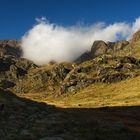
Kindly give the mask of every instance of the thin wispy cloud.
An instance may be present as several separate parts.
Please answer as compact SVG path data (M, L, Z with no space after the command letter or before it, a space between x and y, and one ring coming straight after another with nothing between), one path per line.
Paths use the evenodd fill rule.
M132 23L121 22L108 25L104 23L99 23L88 26L81 25L77 25L69 27L64 27L56 24L50 23L44 17L40 19L35 19L37 20L37 24L25 34L22 38L21 44L23 52L23 57L24 57L33 61L37 64L41 64L39 65L45 64L53 60L57 62L68 61L73 61L77 58L83 53L90 50L92 45L95 40L114 41L118 40L121 38L129 39L132 35L135 32L140 29L140 17L138 18Z

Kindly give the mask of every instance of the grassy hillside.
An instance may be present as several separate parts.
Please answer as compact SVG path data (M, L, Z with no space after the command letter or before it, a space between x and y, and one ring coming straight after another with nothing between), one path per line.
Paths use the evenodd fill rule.
M109 106L131 106L140 105L140 76L138 76L138 77L125 80L120 82L108 84L104 83L99 83L93 84L83 89L76 93L75 92L71 93L67 93L61 96L56 97L52 96L45 96L45 94L44 92L40 93L35 93L37 94L32 93L24 94L20 94L21 97L23 97L38 101L40 102L41 101L56 105L57 106L65 108L74 107L83 108L81 107L91 108L95 108Z

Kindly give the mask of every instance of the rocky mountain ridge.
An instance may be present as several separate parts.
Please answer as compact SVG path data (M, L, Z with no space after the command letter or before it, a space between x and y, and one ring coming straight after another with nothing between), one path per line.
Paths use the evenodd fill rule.
M1 65L0 70L0 88L7 89L13 91L17 93L25 93L32 92L45 91L49 94L55 94L59 95L64 94L68 92L75 92L88 86L95 83L107 83L118 82L129 78L133 78L140 75L140 62L139 58L132 54L131 50L135 50L134 44L138 43L140 40L140 31L137 31L130 42L126 41L109 42L105 43L104 41L99 40L94 42L91 48L91 51L85 53L74 62L73 63L69 62L63 62L58 64L56 63L50 63L46 65L42 66L37 66L32 62L24 58L21 58L22 51L21 51L19 42L14 40L0 41L0 54L1 52L0 61Z

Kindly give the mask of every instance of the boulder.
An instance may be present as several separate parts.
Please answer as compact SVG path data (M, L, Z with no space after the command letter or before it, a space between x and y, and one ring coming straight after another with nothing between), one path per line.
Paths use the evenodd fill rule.
M99 41L94 41L94 42L91 48L91 55L93 58L97 56L99 56L105 54L106 54L107 50L108 50L108 46L107 45L104 41L98 40Z

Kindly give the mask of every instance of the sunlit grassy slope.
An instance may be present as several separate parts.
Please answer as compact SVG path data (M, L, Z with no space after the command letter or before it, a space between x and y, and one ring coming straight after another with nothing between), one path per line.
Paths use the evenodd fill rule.
M89 86L75 93L65 93L65 94L61 96L56 97L54 96L58 94L53 94L52 96L48 96L48 95L47 91L35 93L18 94L16 95L20 96L41 102L45 102L51 104L53 104L60 107L67 108L75 107L76 108L81 108L85 107L90 108L104 107L109 106L129 106L140 105L140 76L138 76L138 77L121 81L119 82L109 84L101 83L96 83ZM130 44L122 50L116 52L116 56L129 56L134 57L139 59L140 57L140 41L138 41L133 44ZM89 61L87 61L83 63L82 62L81 66L86 67L91 64L93 64ZM112 65L116 65L114 63L110 64L111 62L110 60L109 64ZM139 73L139 69L137 69L137 73Z
M84 107L89 108L93 108L111 106L129 106L140 105L140 76L135 78L125 80L120 82L109 84L97 83L99 84L94 84L76 93L68 93L62 96L56 97L49 96L51 97L49 97L44 94L46 93L39 93L33 94L35 93L21 94L20 96L34 100L41 102L45 102L51 104L53 104L60 107L67 108L73 107L77 108L81 107L82 108Z

